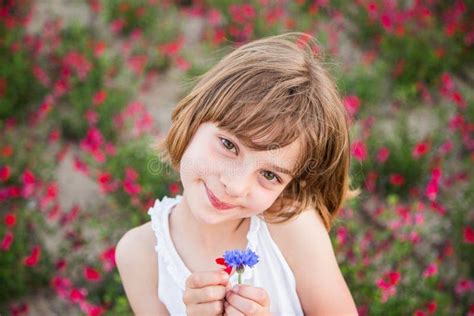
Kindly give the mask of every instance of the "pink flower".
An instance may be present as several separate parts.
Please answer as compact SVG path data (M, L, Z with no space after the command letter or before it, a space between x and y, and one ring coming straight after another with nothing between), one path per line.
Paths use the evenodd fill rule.
M6 165L1 167L0 168L0 180L4 182L8 180L10 176L11 172L11 170L10 166Z
M55 291L56 293L60 298L64 298L68 297L70 292L70 288L72 287L72 283L70 279L60 276L54 276L51 280L50 282L51 286Z
M423 156L430 150L431 144L430 142L420 142L416 144L412 151L412 156L416 159L417 159Z
M0 249L5 251L9 250L13 241L14 236L12 232L11 231L7 231L0 245Z
M168 188L169 192L173 195L175 195L179 193L181 189L179 184L175 182L174 182L170 184Z
M474 229L468 226L467 225L464 229L464 234L463 232L464 238L464 242L466 243L470 243L470 244L474 243Z
M379 163L383 163L389 158L390 154L390 150L386 147L383 147L379 149L377 153L376 159Z
M129 179L125 179L123 182L123 190L131 196L135 196L141 192L141 186L133 181Z
M434 276L438 274L438 265L435 263L430 263L426 269L425 269L423 273L423 277L428 278Z
M354 95L349 95L344 98L343 101L345 107L350 116L352 117L357 113L360 106L361 102L358 96Z
M163 44L158 48L161 53L166 56L173 57L177 55L180 51L182 48L184 44L184 36L179 36L175 41L168 43Z
M337 230L336 235L337 233L337 240L340 245L344 245L346 241L348 233L347 229L344 227L339 227Z
M436 301L432 301L427 304L428 312L430 313L434 313L436 311L437 307Z
M94 282L100 281L101 277L100 273L95 269L91 267L87 266L86 268L85 266L83 273L86 280Z
M357 141L354 141L351 147L351 149L352 153L357 160L362 161L366 160L367 158L367 150L366 146L364 142L360 140L355 140Z
M218 10L214 8L212 9L210 9L207 14L207 20L211 26L219 25L222 20L222 15L219 10Z
M148 63L148 56L143 54L141 55L137 55L129 57L127 61L127 64L132 71L137 75L141 75L145 68L145 67Z
M111 247L106 249L101 253L100 258L102 262L103 266L103 269L108 272L109 271L113 269L116 265L115 256L115 247L113 246Z
M23 264L28 267L33 267L37 265L39 261L41 253L41 248L37 245L35 245L32 250L30 255L29 256L24 258L23 260Z
M389 179L390 183L395 186L401 186L405 182L405 178L401 175L397 173L389 175Z
M104 102L107 97L107 91L103 90L100 90L94 95L93 100L93 104L98 107L99 106L104 103Z
M16 215L12 213L7 213L4 218L6 226L10 228L13 228L15 226L16 222Z
M132 181L134 181L138 179L138 174L135 169L134 169L131 167L126 167L125 174L125 178L128 179Z
M87 290L83 288L74 288L70 291L69 296L69 300L74 303L78 303L84 300L86 300L85 299L87 295Z
M71 208L67 213L63 214L63 215L60 221L61 225L67 225L75 221L75 220L78 216L80 211L80 209L79 205L76 204L71 207Z
M80 53L75 51L72 51L67 53L65 57L63 59L63 63L66 68L74 70L77 75L78 75L79 79L84 80L87 76L92 68L92 64L88 61L86 57Z
M107 193L109 192L113 192L117 189L119 184L117 180L113 180L112 176L110 173L106 172L101 172L103 173L100 173L97 179L101 192Z
M125 26L125 22L124 21L120 19L117 19L111 22L111 29L112 33L116 34L122 31L123 27Z
M60 137L60 131L57 129L51 131L48 137L48 141L51 143L54 143L58 141Z
M461 296L462 295L466 293L471 292L474 288L474 283L472 280L466 279L459 279L455 287L455 290L457 294Z
M64 271L67 265L67 263L65 259L60 259L56 261L55 266L56 271Z
M441 170L439 167L435 167L432 171L431 177L428 183L425 194L428 198L428 199L432 200L432 201L436 199L438 193L440 180L441 174Z
M87 122L88 122L89 126L95 125L96 124L98 120L98 116L97 112L94 111L90 109L87 109L85 113L85 117Z
M75 155L73 159L74 169L76 170L83 173L83 174L88 175L89 171L89 169L85 162L78 157L76 156Z

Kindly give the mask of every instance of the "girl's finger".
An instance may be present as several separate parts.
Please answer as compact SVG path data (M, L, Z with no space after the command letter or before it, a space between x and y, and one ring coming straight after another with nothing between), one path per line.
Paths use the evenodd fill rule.
M222 300L225 296L226 292L226 287L220 285L215 286L208 286L203 288L195 289L190 288L186 289L183 295L183 303L186 305L190 304L210 302L218 300Z
M220 301L206 302L208 303L195 304L187 306L186 314L189 315L222 315L224 312L224 307L223 300L218 300Z
M231 316L241 316L246 315L244 314L229 303L230 302L225 301L224 304L224 315Z
M187 278L185 282L185 287L190 288L201 288L210 285L220 285L218 284L226 285L228 282L229 276L226 272L222 271L207 271L205 272L194 273Z
M250 299L243 297L238 294L231 291L229 291L226 295L226 300L230 305L231 306L236 309L240 312L245 315L251 314L255 314L262 310L265 307Z
M270 305L270 299L266 291L262 288L242 284L240 285L236 285L232 290L233 292L238 294L243 297L253 301L257 303L262 306L266 307Z

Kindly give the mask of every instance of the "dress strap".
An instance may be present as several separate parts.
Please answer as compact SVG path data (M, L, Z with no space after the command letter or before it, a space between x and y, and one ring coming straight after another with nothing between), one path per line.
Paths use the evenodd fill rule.
M149 208L148 213L151 216L152 228L155 234L157 241L155 248L162 263L164 263L166 269L178 286L183 290L185 289L185 280L190 275L190 271L184 266L184 264L177 254L171 239L169 231L169 215L172 208L181 201L182 196L178 194L175 198L171 198L164 196L161 201L157 199L154 204L154 206ZM164 267L158 267L161 269Z

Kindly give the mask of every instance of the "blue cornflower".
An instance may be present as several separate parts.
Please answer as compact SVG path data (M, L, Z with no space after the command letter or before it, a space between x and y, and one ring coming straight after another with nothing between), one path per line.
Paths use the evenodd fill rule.
M242 250L237 249L225 251L223 257L227 265L228 266L235 267L238 274L238 283L241 284L241 275L245 270L245 266L252 268L255 264L259 262L259 258L257 254L250 249Z

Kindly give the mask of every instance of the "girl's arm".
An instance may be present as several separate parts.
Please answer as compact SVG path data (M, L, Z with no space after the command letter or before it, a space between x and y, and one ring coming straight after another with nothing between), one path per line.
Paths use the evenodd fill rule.
M341 273L334 253L329 235L319 215L313 208L305 211L293 221L281 224L268 225L272 237L278 245L291 268L295 276L297 292L305 315L358 315L354 301L347 285Z
M169 315L165 305L158 300L158 272L157 255L154 247L156 240L149 222L141 226L134 228L129 231L121 238L116 247L115 254L115 258L118 270L121 277L123 286L130 305L135 315L141 316L150 315Z

